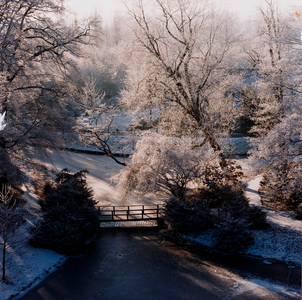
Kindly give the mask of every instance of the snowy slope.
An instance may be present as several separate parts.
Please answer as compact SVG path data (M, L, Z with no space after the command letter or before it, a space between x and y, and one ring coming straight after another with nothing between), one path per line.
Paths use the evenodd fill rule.
M27 223L18 234L18 238L19 242L8 249L6 260L6 275L7 279L5 282L0 281L0 300L10 299L11 295L16 295L41 281L46 276L54 270L66 260L65 256L50 250L44 249L37 249L28 245L28 240L29 232L39 215L37 213L38 206L36 197L30 190L29 188L24 186L23 188L26 200L27 200L27 207L28 213L26 216Z

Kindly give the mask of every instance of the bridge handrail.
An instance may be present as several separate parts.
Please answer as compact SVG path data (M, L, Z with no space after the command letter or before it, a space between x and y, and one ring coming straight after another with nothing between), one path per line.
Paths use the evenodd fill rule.
M128 218L125 220L132 220L133 216L136 220L142 220L159 219L160 215L162 211L163 204L155 204L153 205L139 205L117 206L97 206L99 215L105 217L111 217L111 220L107 219L105 220L108 221L115 221L114 217L121 217L125 216ZM138 219L134 216L142 216L140 217L142 218ZM152 218L152 215L156 215L157 216ZM117 208L126 208L124 209L115 209ZM136 209L132 209L130 208L135 208ZM110 214L105 214L108 213Z

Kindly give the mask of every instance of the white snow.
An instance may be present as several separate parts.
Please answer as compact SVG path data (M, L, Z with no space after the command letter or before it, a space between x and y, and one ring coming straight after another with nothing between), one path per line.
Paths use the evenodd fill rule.
M236 283L233 292L233 297L253 294L258 299L263 299L267 296L271 298L273 292L276 300L279 299L279 294L286 297L290 297L292 299L300 299L301 293L300 295L300 290L293 288L286 287L257 278L251 278L247 280L241 279L236 279Z
M111 133L108 143L110 146L112 153L122 153L130 155L134 153L136 142L142 138L143 131L120 131L118 132ZM217 138L225 154L246 154L249 149L251 149L251 144L252 138L246 137L238 137L234 138ZM67 148L79 150L87 150L91 151L102 152L94 146L88 146L73 140L66 144ZM154 129L147 132L151 133L149 134L155 133ZM200 134L200 143L203 139L203 136ZM175 137L171 136L171 139L175 139Z
M4 129L6 125L4 122L5 115L5 111L3 114L0 114L0 131Z
M90 172L87 176L87 182L89 186L93 188L94 192L95 200L98 201L99 205L120 205L120 196L117 190L112 186L110 184L109 180L112 175L119 173L123 166L116 163L110 158L104 156L91 154L85 154L69 152L64 154L61 158L57 156L53 157L53 162L58 171L63 170L61 169L66 168L74 173L84 169L86 169ZM48 167L51 167L50 163Z
M7 280L4 282L0 281L0 300L10 299L11 295L16 295L34 285L38 283L51 272L53 271L66 260L65 256L50 250L44 249L37 249L29 246L28 241L29 231L33 226L38 216L37 211L37 200L33 193L29 192L25 186L24 188L26 200L28 201L27 205L28 213L26 216L27 222L18 235L19 243L8 249L6 260L6 276ZM1 265L1 276L2 274L2 263Z
M49 250L39 249L35 249L24 243L15 248L11 249L7 258L7 274L10 281L6 282L0 281L0 300L10 299L10 296L18 293L32 285L37 283L64 261L65 257ZM273 225L273 229L259 230L255 236L256 243L246 253L262 257L269 260L274 259L300 264L302 260L301 253L302 246L301 242L302 222L293 219L291 215L287 213L268 211L268 219ZM109 184L109 178L114 174L116 174L124 167L117 164L110 158L103 156L74 153L70 153L62 158L54 157L53 161L59 171L63 168L68 168L72 173L84 169L88 169L90 173L87 177L88 184L94 189L96 198L101 205L120 205L120 197L118 192L115 187ZM253 290L257 289L258 293L263 293L267 290L274 290L294 298L298 295L298 291L272 284L258 279L247 280L238 281L238 288L234 289L234 296L241 294L249 290ZM238 159L247 178L248 185L247 192L252 204L259 205L260 199L257 191L261 177L256 177L251 173L248 165L246 159ZM37 200L33 192L28 187L25 191L29 209L28 223L25 228L29 229L36 220L38 207ZM211 232L194 239L208 246L212 246Z

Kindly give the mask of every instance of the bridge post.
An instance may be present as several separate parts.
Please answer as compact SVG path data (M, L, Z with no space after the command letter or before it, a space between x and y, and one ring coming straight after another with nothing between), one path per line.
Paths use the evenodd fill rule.
M159 217L159 205L157 205L157 220Z
M127 221L129 218L129 213L130 207L128 205L127 216Z
M142 219L144 219L144 204L142 207Z
M114 220L115 212L115 206L113 206L112 215L112 222Z

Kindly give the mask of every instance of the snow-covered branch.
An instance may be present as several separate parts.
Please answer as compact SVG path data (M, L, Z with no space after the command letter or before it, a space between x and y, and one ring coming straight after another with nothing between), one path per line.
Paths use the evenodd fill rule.
M4 129L6 125L4 122L5 116L5 112L2 114L0 114L0 131Z

